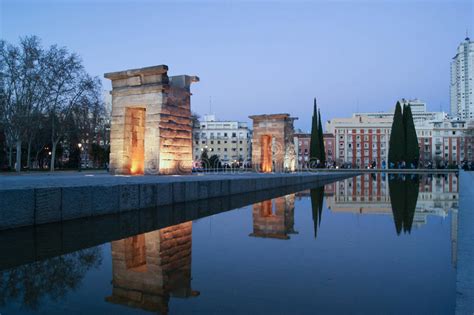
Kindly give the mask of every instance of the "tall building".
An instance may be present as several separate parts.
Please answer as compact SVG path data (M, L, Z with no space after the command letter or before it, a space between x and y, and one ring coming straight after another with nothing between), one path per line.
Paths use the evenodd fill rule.
M202 153L206 149L209 157L213 155L219 156L220 160L223 165L230 164L238 162L243 163L249 163L251 159L251 131L249 130L246 122L230 121L217 121L215 115L205 115L203 120L198 123L200 124L193 127L193 158L194 162L199 161Z
M303 167L309 166L310 156L309 157L311 135L310 133L306 133L299 129L295 134L295 138L298 138L295 142L297 145L297 150L296 150L298 158L298 163L299 167ZM335 138L333 134L329 133L323 133L323 139L325 151L326 161L331 164L334 160Z
M390 136L393 119L393 113L358 113L349 118L338 118L328 121L326 128L327 132L334 134L335 140L334 159L338 164L349 163L354 167L366 167L375 160L379 168L383 162L387 163ZM466 121L458 119L450 119L444 112L428 112L424 103L419 101L415 102L402 100L402 103L409 102L412 110L420 148L420 162L430 162L437 164L443 161L450 163L459 163L466 160L470 161L474 160L474 121Z
M383 161L387 161L390 134L393 118L385 117L374 117L355 114L350 118L341 118L331 119L326 126L326 131L333 134L335 138L334 159L338 164L350 163L354 167L366 167L374 161L380 166Z
M453 58L451 62L451 80L450 89L451 115L464 119L474 119L474 97L473 93L474 87L474 41L471 41L469 37L466 37L464 41L458 46L456 55Z

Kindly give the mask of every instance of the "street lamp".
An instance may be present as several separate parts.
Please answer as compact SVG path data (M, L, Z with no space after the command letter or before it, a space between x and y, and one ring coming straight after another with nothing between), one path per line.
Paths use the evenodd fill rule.
M78 163L79 161L78 165L79 163L78 167L78 171L81 172L81 161L82 147L82 143L78 143L79 154Z

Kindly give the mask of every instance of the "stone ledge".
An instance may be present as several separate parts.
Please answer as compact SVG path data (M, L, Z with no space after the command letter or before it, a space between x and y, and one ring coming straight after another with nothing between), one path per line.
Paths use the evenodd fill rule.
M311 183L320 183L329 182L348 177L355 174L339 173L308 174L247 174L168 177L165 181L162 176L144 176L141 181L131 177L110 181L100 180L94 183L87 183L81 186L56 186L52 184L48 187L26 187L14 189L0 189L0 230L64 221L75 219L126 212L133 210L142 209L221 197ZM111 176L106 179L114 178Z

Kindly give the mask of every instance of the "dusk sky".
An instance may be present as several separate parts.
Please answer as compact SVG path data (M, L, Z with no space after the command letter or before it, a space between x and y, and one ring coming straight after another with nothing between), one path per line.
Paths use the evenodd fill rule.
M200 76L201 82L193 85L192 110L202 115L209 112L209 98L212 97L212 110L220 119L248 121L248 115L268 113L288 113L299 118L295 127L309 130L313 97L317 97L324 120L336 117L349 117L354 111L391 111L397 99L416 97L426 101L430 110L449 110L449 65L459 43L465 38L466 30L474 37L474 1L322 1L306 2L284 1L194 1L168 1L10 1L0 0L0 38L16 44L20 36L39 35L44 45L56 44L67 47L81 56L88 72L102 78L104 73L161 64L169 65L169 75L187 74ZM104 89L110 89L110 81L103 79Z

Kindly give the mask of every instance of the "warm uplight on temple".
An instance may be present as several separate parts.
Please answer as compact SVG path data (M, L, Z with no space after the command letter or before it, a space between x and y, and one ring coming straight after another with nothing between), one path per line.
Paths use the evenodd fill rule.
M268 173L272 171L272 149L271 136L267 135L265 135L261 137L261 144L262 142L261 151L262 171L263 172Z

